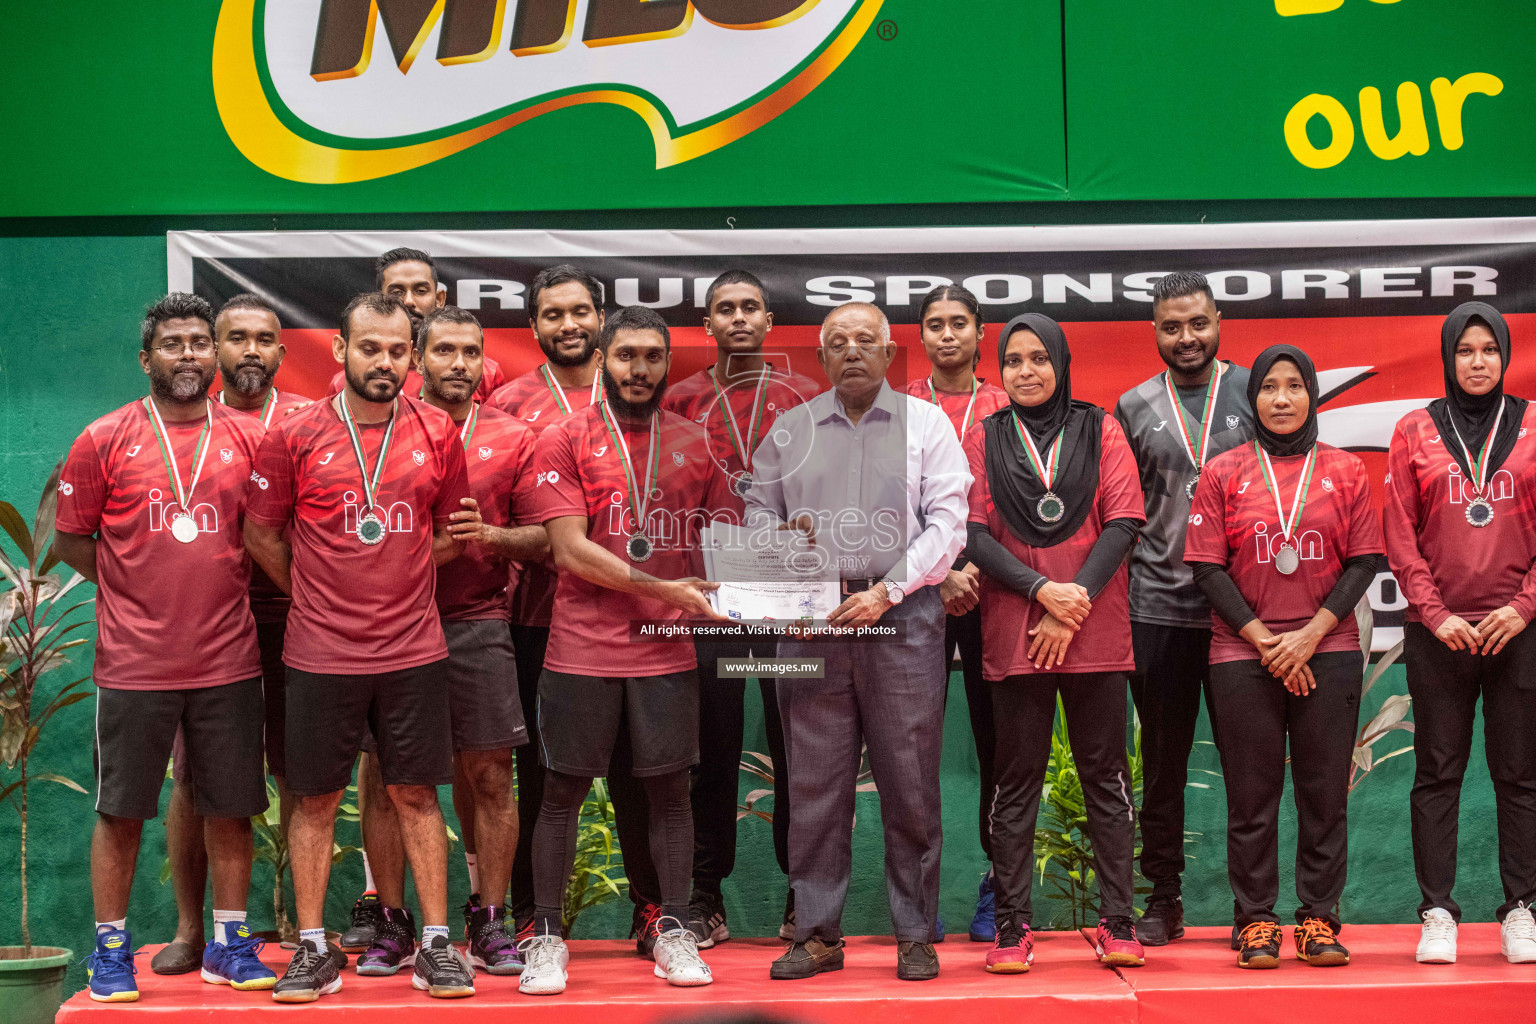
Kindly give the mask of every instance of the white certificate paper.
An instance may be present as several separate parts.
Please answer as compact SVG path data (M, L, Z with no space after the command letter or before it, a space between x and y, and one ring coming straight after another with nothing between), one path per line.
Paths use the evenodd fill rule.
M835 566L806 545L803 537L783 531L715 522L701 532L701 543L707 579L721 584L709 597L717 612L733 620L784 623L823 621L840 604L838 578Z

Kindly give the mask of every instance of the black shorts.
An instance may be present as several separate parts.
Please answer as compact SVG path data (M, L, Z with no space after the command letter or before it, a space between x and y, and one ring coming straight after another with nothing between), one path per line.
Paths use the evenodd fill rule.
M528 736L521 705L514 655L508 623L501 619L444 620L442 624L448 650L445 672L450 708L452 743L454 751L477 751L507 749L527 744Z
M95 738L96 811L116 817L145 820L156 818L168 761L179 729L185 734L187 772L195 787L195 812L202 817L243 818L266 812L268 802L263 774L261 678L256 678L204 688L167 690L132 690L98 687Z
M632 774L637 777L658 776L693 766L699 762L698 725L699 687L696 669L647 677L604 677L572 675L545 669L539 681L537 704L542 763L549 769L573 776L606 777L620 728L626 724L632 750Z
M285 761L285 697L286 667L282 660L286 623L284 619L273 622L257 622L256 627L262 674L262 691L264 706L264 743L267 773L276 777L283 776ZM190 778L187 770L184 732L178 730L172 752L172 777L178 783L187 783Z
M440 786L453 782L449 708L443 685L446 659L424 665L381 674L361 675L316 674L290 667L287 674L286 740L287 780L290 791L299 796L317 796L342 791L349 783L365 728L378 738L380 768L385 785Z

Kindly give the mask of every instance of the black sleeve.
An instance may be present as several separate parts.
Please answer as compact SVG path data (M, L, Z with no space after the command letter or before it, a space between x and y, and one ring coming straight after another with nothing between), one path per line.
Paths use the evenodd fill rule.
M1004 547L990 532L985 524L970 522L968 526L967 544L963 555L976 564L981 571L997 582L1014 590L1031 600L1042 585L1049 581L1039 573L1024 564Z
M1339 621L1344 621L1347 616L1352 615L1354 609L1376 575L1378 555L1372 554L1362 554L1347 559L1340 577L1325 600L1322 607L1333 613Z
M1138 521L1128 518L1119 518L1106 523L1100 536L1095 542L1085 562L1073 581L1086 589L1090 600L1096 599L1123 562L1139 531Z
M1195 581L1213 608L1234 631L1238 632L1257 617L1241 594L1227 571L1215 563L1195 561L1189 563Z

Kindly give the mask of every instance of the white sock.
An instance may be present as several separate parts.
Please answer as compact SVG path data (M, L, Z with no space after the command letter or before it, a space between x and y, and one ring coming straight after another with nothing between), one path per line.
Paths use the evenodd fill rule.
M363 864L365 875L365 886L364 895L372 894L376 894L376 888L366 851L361 851Z
M470 890L472 894L480 894L480 884L477 865L477 854L466 851L465 857L470 884Z
M445 925L440 926L423 926L422 943L423 946L428 946L436 935L440 935L447 939L449 938L449 928Z
M227 945L231 938L237 930L239 924L246 923L246 911L223 911L215 909L212 914L215 927L215 942Z
M104 922L100 921L96 922L96 930L97 934L107 931L118 930L126 930L126 918L113 921Z
M300 943L307 940L313 943L317 951L322 953L326 952L328 948L325 936L325 928L301 929L299 933Z

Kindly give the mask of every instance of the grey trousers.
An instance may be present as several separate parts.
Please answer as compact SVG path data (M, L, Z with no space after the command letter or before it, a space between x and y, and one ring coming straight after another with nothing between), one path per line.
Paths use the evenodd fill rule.
M944 671L945 612L936 587L926 585L881 617L881 624L899 623L905 634L898 640L779 642L778 655L785 658L825 658L824 679L783 679L777 689L790 768L789 785L794 814L789 832L789 875L795 898L796 942L838 940L851 869L855 789L863 741L881 799L887 890L896 940L932 942L937 913L942 839L939 771L947 675Z

